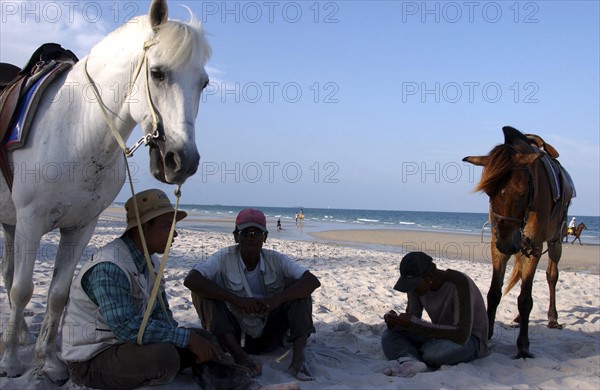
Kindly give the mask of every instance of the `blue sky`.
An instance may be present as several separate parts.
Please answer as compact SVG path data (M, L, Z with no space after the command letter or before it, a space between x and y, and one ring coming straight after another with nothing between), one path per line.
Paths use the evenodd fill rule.
M510 125L527 133L537 133L561 152L560 162L570 171L579 194L570 208L573 215L600 215L600 122L599 1L478 2L366 1L227 2L183 0L169 3L171 18L189 20L186 4L203 23L214 52L207 68L212 81L203 96L197 121L197 143L203 159L198 173L183 186L182 203L269 206L353 208L434 211L487 212L487 196L472 192L482 171L460 161L466 156L484 154L503 141L502 126ZM148 2L49 1L43 2L2 1L0 61L23 65L32 51L43 42L56 41L83 58L95 42L133 15L148 13ZM149 177L147 152L137 151L132 163L137 165L136 190L156 186L171 191ZM130 193L126 185L117 199L124 202ZM141 135L137 128L129 143Z

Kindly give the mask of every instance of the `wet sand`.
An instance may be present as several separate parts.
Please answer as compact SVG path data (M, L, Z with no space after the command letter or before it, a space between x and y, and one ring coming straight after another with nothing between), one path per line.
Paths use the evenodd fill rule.
M444 258L450 260L463 260L491 263L490 236L482 236L465 234L430 232L384 229L378 230L354 229L352 230L336 230L310 233L315 237L321 240L338 243L339 245L357 243L397 247L404 253L417 250L427 252L433 257ZM585 245L563 243L563 250L558 269L565 271L570 270L585 271L600 275L600 245ZM546 253L541 258L539 267L546 267L548 257Z

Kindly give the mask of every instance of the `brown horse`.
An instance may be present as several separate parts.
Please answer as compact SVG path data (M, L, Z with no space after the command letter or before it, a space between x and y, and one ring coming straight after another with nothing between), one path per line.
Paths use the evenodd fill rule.
M520 330L517 342L518 352L515 358L524 358L533 357L529 350L528 326L530 313L533 305L532 286L536 269L542 253L543 243L547 242L549 260L546 275L550 293L550 300L548 314L548 328L563 328L558 322L555 299L555 290L558 277L558 263L562 254L561 233L574 190L567 172L555 161L555 169L560 173L560 177L564 178L559 195L553 193L551 182L555 178L547 174L542 159L550 159L545 152L532 145L530 140L517 130L511 127L503 127L505 143L497 146L486 156L474 156L466 157L462 160L483 167L482 178L474 190L486 192L490 200L489 216L492 228L492 241L491 250L493 265L493 275L487 298L488 303L489 337L493 334L496 311L502 296L501 292L507 263L511 255L515 255L515 266L505 291L506 294L521 278L521 290L518 300L519 316L514 320L520 322Z
M572 245L578 239L581 246L582 244L580 237L582 231L587 229L587 226L583 223L579 223L575 229L571 232L567 229L563 230L562 238L563 237L565 242L568 242L568 236L573 236L575 237L571 243Z

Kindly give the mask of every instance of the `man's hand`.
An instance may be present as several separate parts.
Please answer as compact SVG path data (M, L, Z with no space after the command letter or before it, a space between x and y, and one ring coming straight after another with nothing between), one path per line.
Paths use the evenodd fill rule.
M211 336L206 336L196 332L194 329L190 329L190 334L188 344L188 348L196 357L196 362L200 364L208 361L214 358L222 359L222 352L218 344L215 339Z
M267 313L271 310L268 304L264 301L260 299L255 298L241 297L237 297L232 303L243 311L250 314L258 315Z
M266 310L265 314L273 310L278 307L281 303L278 298L274 296L275 297L264 298L262 301L265 306Z
M410 324L411 314L405 313L397 314L393 309L384 315L384 321L386 322L388 329L393 329L397 327L406 327Z

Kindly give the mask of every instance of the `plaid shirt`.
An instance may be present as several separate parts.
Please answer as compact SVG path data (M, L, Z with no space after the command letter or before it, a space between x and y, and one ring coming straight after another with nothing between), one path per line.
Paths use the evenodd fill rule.
M138 314L132 305L130 283L122 269L110 262L102 262L89 270L82 278L82 288L94 303L99 306L100 311L109 325L116 338L124 342L136 343L137 335L143 319L143 313ZM166 342L182 348L187 347L190 331L184 328L178 328L168 304L166 295L163 291L162 297L167 309L168 319L164 314L157 299L152 312L148 320L143 337L143 344ZM133 241L125 234L121 239L125 242L131 254L138 271L148 277L148 272L144 254L136 248Z

